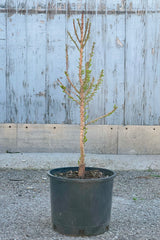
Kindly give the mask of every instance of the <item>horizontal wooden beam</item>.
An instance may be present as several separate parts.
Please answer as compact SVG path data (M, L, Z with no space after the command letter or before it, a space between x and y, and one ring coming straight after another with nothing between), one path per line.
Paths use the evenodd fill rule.
M126 14L131 15L135 14L139 16L147 14L155 14L160 13L160 10L154 11L156 10L96 10L85 10L87 11L79 10L69 10L69 11L66 9L24 9L6 8L1 8L0 11L0 13L6 13L9 15L20 14L24 15L26 14L30 15L37 14L49 14L47 15L64 14L71 15L78 14L82 14L82 12L85 12L85 14L92 15L98 14L99 15L105 15L103 14L110 15L124 15Z

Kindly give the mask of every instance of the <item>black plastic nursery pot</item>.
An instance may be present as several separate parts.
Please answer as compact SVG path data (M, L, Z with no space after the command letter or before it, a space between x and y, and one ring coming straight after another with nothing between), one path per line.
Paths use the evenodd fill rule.
M66 235L84 236L97 235L103 233L110 228L109 226L111 215L112 196L113 182L114 178L116 175L113 171L101 168L86 168L86 171L91 170L99 170L109 176L107 177L91 179L77 179L55 176L55 174L60 173L66 171L76 171L79 169L76 167L69 167L67 168L59 168L50 170L48 174L50 177L50 185L51 207L51 215L52 225L55 230L60 233Z

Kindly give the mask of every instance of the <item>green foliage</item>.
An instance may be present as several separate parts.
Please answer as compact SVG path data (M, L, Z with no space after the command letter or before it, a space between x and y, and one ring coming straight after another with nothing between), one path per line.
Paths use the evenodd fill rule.
M69 96L67 97L71 99L74 100L73 97Z
M113 108L115 109L119 108L114 104Z
M136 201L138 199L135 197L133 197L133 200Z
M151 177L160 178L160 175L154 174L152 175L151 176Z
M89 117L88 113L85 117L85 123L88 119Z
M147 170L147 172L152 172L153 170L150 166Z
M85 144L87 141L87 136L86 138L88 128L85 126L84 129L84 136L83 143Z
M82 68L81 75L84 75L85 72Z
M84 136L83 143L85 144L87 141L88 140L87 137L86 138L88 128L87 128L85 123L84 131ZM87 114L88 107L85 108L84 116L84 120L85 122L86 123L89 117L88 112Z
M93 83L91 86L91 80L90 82L92 70L91 69L92 64L92 60L94 53L95 42L93 42L92 48L90 53L88 62L86 62L85 67L85 78L83 80L83 89L87 96L89 94L92 89L93 85Z
M61 90L66 90L66 87L62 85L60 87L63 89Z
M80 50L80 48L78 46L76 41L75 41L70 33L71 32L67 32L71 40L75 45L79 52Z
M68 74L67 71L64 72L67 78Z
M99 88L103 81L104 74L104 70L102 69L98 80L96 84L92 84L92 86L90 85L91 87L87 93L85 99L85 105L88 105L89 103L93 98Z

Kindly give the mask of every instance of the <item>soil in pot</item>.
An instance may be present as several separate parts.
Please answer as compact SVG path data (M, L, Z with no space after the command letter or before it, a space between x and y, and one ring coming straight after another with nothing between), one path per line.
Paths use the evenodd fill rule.
M85 172L85 175L84 179L91 179L96 178L94 179L108 177L110 176L108 175L103 172L99 170L89 170ZM55 175L55 176L60 177L73 178L80 179L80 177L78 175L78 171L75 171L71 170L69 171L56 174Z

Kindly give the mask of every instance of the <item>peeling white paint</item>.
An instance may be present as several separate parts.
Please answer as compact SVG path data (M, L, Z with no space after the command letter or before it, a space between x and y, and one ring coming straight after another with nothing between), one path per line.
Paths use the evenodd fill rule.
M123 41L120 41L120 40L117 36L116 41L116 42L119 47L123 47L125 45L121 42Z
M34 1L18 0L8 1L3 0L0 4L0 86L0 122L37 123L66 123L79 124L79 111L76 105L69 100L63 93L56 83L56 79L60 77L64 84L66 81L64 74L65 67L65 44L69 45L69 71L71 77L76 84L77 78L77 66L78 54L67 36L68 29L73 33L72 22L73 18L79 18L82 10L86 10L86 17L89 17L92 23L91 36L86 51L87 56L90 52L92 44L92 40L96 42L96 46L93 61L93 75L98 79L99 70L104 69L104 81L94 100L89 104L89 114L91 119L110 111L115 103L119 108L113 115L106 119L97 123L100 124L108 124L159 125L160 107L160 49L159 45L160 41L160 9L159 0L137 1L126 0L105 1L89 0L77 1L73 0L53 1L38 0Z

